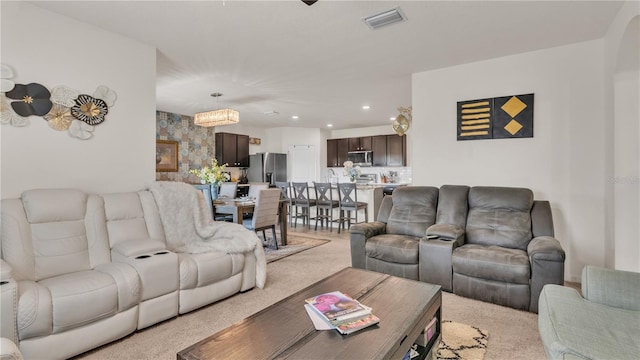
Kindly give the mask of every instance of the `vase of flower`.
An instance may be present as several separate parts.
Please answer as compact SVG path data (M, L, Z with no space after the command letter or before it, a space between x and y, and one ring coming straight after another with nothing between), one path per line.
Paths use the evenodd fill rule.
M218 191L219 187L217 183L213 183L209 185L211 186L210 187L211 195L212 200L214 200L218 199Z
M361 170L360 166L355 166L354 168L353 162L349 161L345 161L343 164L344 168L344 172L349 178L350 182L356 182L357 177L361 174Z
M193 169L188 172L197 176L200 180L202 184L210 184L211 197L214 200L218 198L218 192L220 182L230 181L229 174L224 171L227 165L228 164L218 165L217 161L214 157L211 161L211 166L205 166L200 169Z

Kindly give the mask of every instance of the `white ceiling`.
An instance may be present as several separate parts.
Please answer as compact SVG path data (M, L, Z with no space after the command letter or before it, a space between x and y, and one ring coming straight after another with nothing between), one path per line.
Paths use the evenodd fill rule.
M399 106L411 106L411 74L418 72L578 42L601 38L621 6L621 2L601 1L349 1L321 0L309 7L299 0L277 1L44 1L32 2L42 7L132 38L157 48L157 110L187 115L218 108L210 93L221 92L220 107L231 107L240 111L241 123L261 127L291 126L302 127L326 127L329 122L337 129L387 125ZM390 9L399 5L409 20L372 31L363 23L362 18ZM361 110L364 104L372 106L370 110ZM273 110L280 114L264 115Z

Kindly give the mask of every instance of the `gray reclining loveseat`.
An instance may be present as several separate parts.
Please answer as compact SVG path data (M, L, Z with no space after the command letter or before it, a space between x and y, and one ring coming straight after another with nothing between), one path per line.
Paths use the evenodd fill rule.
M445 185L440 188L407 186L396 189L391 197L384 197L376 222L355 225L350 228L352 266L441 285L444 290L463 296L537 313L538 298L544 284L563 284L565 255L559 242L554 238L551 210L548 201L534 201L532 190L521 188L495 187L476 187Z

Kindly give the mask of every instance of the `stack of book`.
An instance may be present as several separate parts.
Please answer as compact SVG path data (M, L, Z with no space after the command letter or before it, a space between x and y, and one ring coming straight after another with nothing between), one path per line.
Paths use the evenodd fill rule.
M379 323L379 318L372 314L371 308L364 305L347 295L339 291L335 291L322 294L306 299L305 309L313 322L316 329L321 330L335 329L342 334L349 334L372 325Z

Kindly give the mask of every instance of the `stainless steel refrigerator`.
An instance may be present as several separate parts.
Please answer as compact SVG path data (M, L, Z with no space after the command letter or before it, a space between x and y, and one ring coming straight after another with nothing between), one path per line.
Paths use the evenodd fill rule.
M274 187L276 181L280 181L284 182L287 181L287 154L281 153L258 153L250 156L250 165L247 172L247 175L249 182L268 182Z

